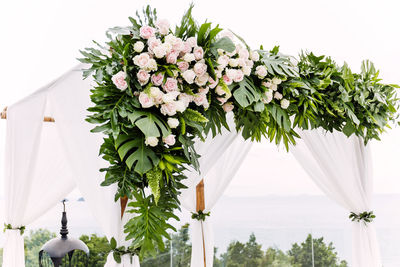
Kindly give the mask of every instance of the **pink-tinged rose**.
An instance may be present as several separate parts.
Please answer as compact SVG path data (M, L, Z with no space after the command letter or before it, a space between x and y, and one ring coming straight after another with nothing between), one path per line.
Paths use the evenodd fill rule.
M189 63L188 63L184 61L179 61L177 64L178 68L183 72L187 70L188 70L189 66Z
M222 76L224 83L225 81L226 85L228 85L232 84L232 80L229 76L228 78L228 75L223 75L223 78Z
M161 45L162 44L161 40L154 37L153 37L149 39L147 43L148 43L149 50L151 51L155 50L153 49Z
M170 25L168 20L164 19L158 19L155 24L155 26L156 26L158 30L161 35L166 35L168 34Z
M226 93L223 89L222 86L220 86L218 85L215 90L215 91L217 94L217 95L221 96L225 94Z
M173 146L174 145L176 141L175 140L175 135L171 134L163 138L163 142L168 145L171 146Z
M141 68L145 68L148 64L150 60L150 56L146 53L141 53L143 54L138 55L133 58L134 64L140 67Z
M150 74L147 72L143 70L141 70L137 73L137 77L138 79L140 84L143 85L147 84L150 77Z
M121 71L116 74L112 76L112 80L114 84L118 89L122 90L126 90L128 86L128 85L125 79L126 79L127 76L125 72Z
M209 88L207 87L205 88L199 88L198 91L200 94L207 94L209 92Z
M166 92L171 92L176 91L178 90L177 81L176 79L172 78L167 78L166 82L164 83L163 88Z
M163 102L163 95L164 95L158 87L151 87L150 90L150 97L154 98L153 99L154 104L159 105L157 104L162 104Z
M218 82L214 80L210 77L209 78L209 86L212 90L213 89L218 85Z
M164 115L172 116L176 114L177 110L176 109L176 103L174 102L169 102L162 105L161 104L160 112Z
M233 80L236 75L236 69L226 69L226 74L229 78L229 79Z
M203 59L204 52L202 48L203 47L195 47L193 51L193 53L195 57L196 60L199 60Z
M246 66L250 67L251 69L253 67L254 63L252 60L246 60L245 63L246 61Z
M232 111L234 109L234 105L230 102L225 103L223 106L222 105L224 111L227 113Z
M231 31L227 30L223 30L220 34L221 38L223 37L227 37L231 39L235 38L234 37L234 35Z
M183 39L177 38L173 44L172 47L172 49L178 52L182 51L184 48L184 42L181 40Z
M163 45L159 46L158 46L153 49L153 52L156 58L163 58L167 53L167 51Z
M221 105L227 102L227 98L223 97L217 97L217 100L220 101Z
M149 26L142 26L140 29L140 36L145 39L148 39L154 36L155 34L155 29Z
M225 68L228 64L230 59L227 55L223 55L223 56L218 57L217 62L221 67L221 68Z
M145 141L145 145L147 146L151 146L153 147L157 146L158 142L158 138L156 137L147 137Z
M238 58L237 60L237 64L238 66L244 68L242 67L248 66L246 64L246 60L242 59L243 58Z
M185 41L192 47L198 46L197 45L197 41L196 37L190 37Z
M151 58L148 63L144 68L145 70L150 71L157 71L158 68L156 60Z
M154 105L154 103L151 97L147 94L143 92L141 92L139 96L139 101L142 107L145 108L149 108Z
M180 54L174 50L171 51L171 52L167 54L166 59L167 63L172 64L176 64L178 55Z
M194 101L197 106L201 106L202 105L206 102L208 102L207 97L205 94L203 94L199 93L201 94L196 94L194 98Z
M181 51L183 54L190 53L192 51L192 47L187 41L183 43L183 47Z
M258 66L256 68L255 74L257 75L259 79L263 79L267 74L268 73L266 67L262 65Z
M194 66L194 68L193 69L197 76L201 76L206 73L207 69L207 65L206 64L201 62L197 62Z
M271 84L270 89L274 91L277 91L278 86L275 84Z
M281 93L277 92L274 93L274 98L278 100L280 100L284 97L283 96Z
M157 74L153 74L151 77L151 80L153 84L157 86L161 86L164 78L163 72L162 74L161 72Z
M240 70L236 70L234 78L233 77L234 82L238 82L242 81L244 77L244 73Z
M250 76L251 72L251 67L247 66L244 66L242 69L242 70L244 74L244 75L249 76Z
M187 70L182 73L182 75L183 77L187 83L192 84L194 81L194 79L196 75L194 71L192 70Z
M263 81L261 84L261 85L266 87L269 88L270 88L272 84L269 80L268 82Z

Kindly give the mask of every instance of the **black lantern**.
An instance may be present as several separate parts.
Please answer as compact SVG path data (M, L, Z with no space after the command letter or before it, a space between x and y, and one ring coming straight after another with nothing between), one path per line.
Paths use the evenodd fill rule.
M39 253L39 267L49 266L53 266L57 267L64 266L88 266L89 249L85 243L78 239L70 238L68 236L67 221L67 217L65 209L65 200L62 201L64 209L62 213L62 218L61 222L62 226L60 231L61 237L52 239L45 243ZM52 262L47 258L50 257L51 261Z

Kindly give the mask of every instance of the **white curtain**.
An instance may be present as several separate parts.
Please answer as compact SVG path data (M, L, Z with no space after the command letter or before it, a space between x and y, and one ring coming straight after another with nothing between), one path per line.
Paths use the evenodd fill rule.
M41 90L10 107L7 113L7 125L5 167L5 223L15 228L28 225L66 196L75 186L68 166L63 155L57 154L60 147L54 126L43 122L43 117L48 106L45 92ZM2 266L7 267L25 267L24 246L24 241L18 230L6 230Z
M115 186L104 187L100 186L105 174L98 170L108 164L99 157L99 149L103 136L90 133L92 126L84 120L87 114L86 110L91 104L89 97L91 85L91 79L83 81L81 69L84 65L79 65L55 81L44 87L32 95L10 107L7 113L7 125L5 175L5 223L11 224L14 228L27 225L45 212L63 198L77 185L94 216L99 223L107 238L115 237L119 245L127 245L123 231L123 223L120 218L120 205L114 201ZM7 230L3 256L3 267L25 267L23 238L17 230ZM139 267L139 261L136 255L131 263L130 257L127 255L122 258L122 263L118 265L110 255L105 266L109 267ZM43 116L51 116L55 118L55 123L43 123Z
M318 129L309 131L299 131L301 138L296 146L292 147L291 150L295 157L305 170L324 193L350 212L354 212L358 214L367 211L371 211L372 191L373 184L371 155L369 145L365 146L362 139L355 136L348 138L342 133L335 131L332 133ZM358 222L352 222L353 226L352 247L352 266L357 267L375 267L382 266L380 256L379 248L373 223L365 223L362 221Z
M209 162L208 168L200 174L194 173L197 177L196 181L204 180L205 213L210 212L215 204L222 195L239 168L241 164L247 155L251 147L251 141L244 141L240 133L236 133L235 128L230 132L231 139L228 144L224 144L221 149L221 143L216 143L210 146L214 149L206 150L201 154L204 161ZM214 237L210 221L207 216L205 221L191 220L190 224L192 245L191 267L204 267L204 254L206 259L206 267L213 267L214 243ZM186 198L182 200L182 205L191 212L196 213L196 183L188 189L189 192ZM220 142L227 142L222 137ZM224 133L223 137L229 133ZM212 212L209 214L212 216Z

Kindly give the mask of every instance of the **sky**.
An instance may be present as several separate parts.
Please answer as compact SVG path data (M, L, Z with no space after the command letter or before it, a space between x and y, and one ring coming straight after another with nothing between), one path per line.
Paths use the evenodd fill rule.
M400 1L341 0L333 1L309 0L250 1L218 1L204 0L195 2L194 16L200 23L207 19L242 36L251 47L256 48L262 44L266 50L280 44L281 52L295 56L302 50L312 51L318 54L328 54L341 64L345 61L357 72L362 60L371 59L380 70L384 82L400 84L399 66L400 56L399 15ZM190 1L137 1L71 0L67 1L55 0L42 0L30 1L14 0L0 2L0 51L1 55L0 74L0 108L10 105L61 75L78 63L79 49L92 45L91 40L104 41L104 32L108 27L128 25L128 16L133 16L136 10L141 8L149 2L158 9L159 18L168 18L174 25L189 5ZM231 185L227 188L226 196L243 196L273 194L282 195L289 194L321 194L320 190L315 186L290 154L272 144L265 142L254 145ZM400 150L400 128L395 128L382 136L382 142L373 142L373 151L376 193L400 193L398 154ZM5 121L0 121L0 152L4 152Z

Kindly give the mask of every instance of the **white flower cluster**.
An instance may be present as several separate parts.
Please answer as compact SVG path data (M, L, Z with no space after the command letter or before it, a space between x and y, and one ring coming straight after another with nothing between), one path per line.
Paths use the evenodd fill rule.
M282 109L286 109L290 106L290 101L286 99L284 99L282 94L278 91L278 85L281 84L282 80L276 77L275 77L271 79L267 79L267 80L262 82L262 86L266 87L268 89L267 90L264 94L262 101L266 104L270 103L273 99L280 101L280 105Z

